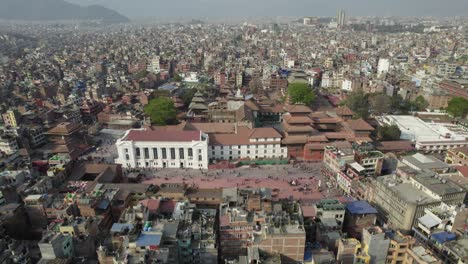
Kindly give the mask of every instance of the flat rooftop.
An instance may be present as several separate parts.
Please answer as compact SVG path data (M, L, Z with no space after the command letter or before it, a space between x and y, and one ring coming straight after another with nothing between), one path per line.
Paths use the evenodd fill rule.
M444 195L451 194L459 193L464 191L464 189L451 181L448 181L441 177L437 175L428 173L422 173L424 174L419 174L412 176L412 178L426 187L435 193L442 196Z
M389 124L394 124L398 126L402 132L400 138L405 140L422 141L443 141L466 140L468 137L468 130L461 126L449 123L439 123L425 122L417 117L406 115L388 115L386 116L382 116L377 118L379 122Z
M405 183L400 180L394 175L388 175L384 176L377 177L377 181L379 181L386 185L390 189L400 198L408 202L418 204L432 203L437 201L427 194L420 190L416 188L410 183Z

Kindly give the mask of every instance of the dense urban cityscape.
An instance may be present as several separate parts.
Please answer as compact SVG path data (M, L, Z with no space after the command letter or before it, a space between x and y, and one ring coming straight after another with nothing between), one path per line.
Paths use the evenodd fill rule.
M66 264L70 263L129 264L143 263L266 264L294 263L313 264L405 264L468 263L468 17L353 17L341 8L334 17L308 17L235 23L216 23L195 19L180 23L106 23L98 20L41 22L0 20L0 263ZM111 20L123 19L111 13Z

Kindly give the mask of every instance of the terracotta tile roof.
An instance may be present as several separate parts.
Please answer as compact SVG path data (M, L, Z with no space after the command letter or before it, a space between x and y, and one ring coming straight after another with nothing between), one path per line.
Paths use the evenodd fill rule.
M341 122L342 120L340 118L332 117L316 117L312 118L314 124L336 124Z
M313 111L310 108L304 105L287 105L286 107L285 105L285 110L290 113L310 113Z
M415 149L411 141L380 141L375 144L377 149L377 150L384 151L410 151Z
M158 130L154 131L150 130L130 130L124 140L129 141L164 141L168 142L181 141L185 142L190 141L200 141L200 135L201 131L172 131L169 133L166 131L162 131Z
M354 137L354 135L350 132L325 132L324 135L329 139L347 139L345 140L353 139Z
M285 115L284 120L289 124L311 124L312 122L312 120L307 116L297 116Z
M65 122L59 124L53 128L49 130L48 130L46 134L47 134L68 135L78 130L82 126L79 124L67 122Z
M141 200L139 203L143 205L145 207L149 209L149 211L154 212L155 212L159 209L160 205L160 200L158 199L144 199L146 200Z
M457 170L463 177L468 178L468 166L455 166L455 167Z
M307 143L307 136L288 136L282 140L282 143L285 144L303 144Z
M264 127L262 128L256 128L252 129L252 131L249 136L249 138L253 139L260 138L280 138L282 137L280 133L275 129L270 127Z
M349 141L360 142L372 142L372 139L368 137L356 137L352 140Z
M322 150L329 144L323 143L309 143L305 145L305 149L310 150Z
M350 116L354 115L354 112L346 106L341 106L337 108L336 109L336 114L342 116Z
M309 142L328 142L328 140L326 136L324 135L318 135L314 136L309 136L308 139Z
M237 128L237 134L219 134L215 133L210 135L210 144L215 145L238 145L261 144L267 144L278 143L276 142L264 142L266 141L258 142L250 142L249 138L281 138L282 136L273 128L260 128L250 129L247 127L241 126Z
M187 130L199 130L203 132L203 133L210 134L218 133L223 134L231 134L235 133L235 124L231 123L187 123L184 129Z
M245 106L246 106L252 110L255 111L259 111L260 109L258 105L256 103L249 100L248 100L246 101L245 102Z
M161 214L162 213L170 213L172 214L174 212L177 202L173 200L165 200L160 202L160 206L159 206Z
M314 130L312 126L308 125L291 125L285 121L282 123L283 129L284 131L289 132L313 132Z
M273 113L283 113L285 112L284 107L282 104L276 104L272 106L260 106L260 112Z
M465 147L454 148L450 150L450 152L457 153L461 152L462 153L466 155L468 155L468 146L463 146Z
M317 213L315 206L311 206L301 205L302 213L303 213L303 217L308 218L312 218L316 217Z
M346 121L347 126L351 129L355 131L372 131L375 129L367 123L367 122L360 118L360 119Z

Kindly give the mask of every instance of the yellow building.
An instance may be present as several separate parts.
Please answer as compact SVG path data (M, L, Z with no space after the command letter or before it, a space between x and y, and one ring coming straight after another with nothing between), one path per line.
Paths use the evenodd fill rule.
M387 264L399 264L406 263L404 260L409 259L408 254L408 250L412 248L416 241L412 236L406 236L398 231L388 236L391 239L387 257Z
M15 127L19 126L18 125L17 120L17 115L15 111L9 110L6 113L2 114L2 118L6 126Z
M338 244L337 260L343 263L351 263L370 264L370 257L367 251L367 247L362 247L361 243L357 239L353 238L347 239L341 239Z

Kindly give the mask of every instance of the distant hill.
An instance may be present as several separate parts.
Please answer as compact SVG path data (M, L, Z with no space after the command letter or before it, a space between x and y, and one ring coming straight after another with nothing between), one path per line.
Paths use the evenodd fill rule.
M98 5L86 6L82 6L70 3L63 0L0 0L0 19L23 20L51 20L94 20L98 19L110 23L129 22L128 18L122 15L117 12Z

